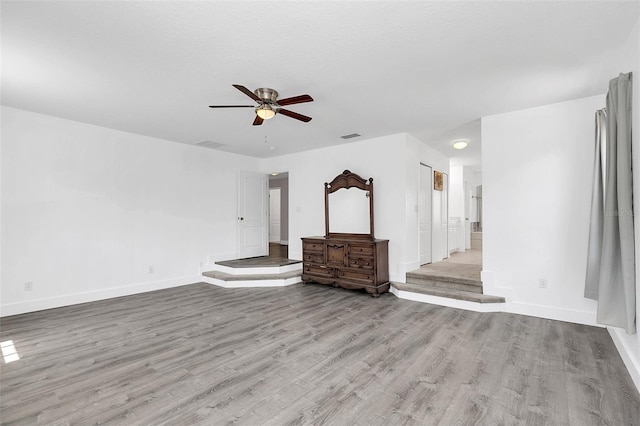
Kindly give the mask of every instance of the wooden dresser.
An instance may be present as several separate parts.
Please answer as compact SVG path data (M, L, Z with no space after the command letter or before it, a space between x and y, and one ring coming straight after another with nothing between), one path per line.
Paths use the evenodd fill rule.
M366 180L354 173L346 170L329 183L325 183L325 237L302 237L303 251L303 268L302 281L307 282L316 282L349 289L363 289L375 297L389 290L388 240L374 239L374 206L373 177ZM354 187L357 191L347 191ZM345 218L353 220L345 222ZM334 209L330 209L330 203ZM330 227L330 217L332 222Z
M342 238L306 237L302 239L303 249L303 271L302 280L306 282L311 281L349 289L363 289L375 297L389 290L388 251L388 240L374 240Z

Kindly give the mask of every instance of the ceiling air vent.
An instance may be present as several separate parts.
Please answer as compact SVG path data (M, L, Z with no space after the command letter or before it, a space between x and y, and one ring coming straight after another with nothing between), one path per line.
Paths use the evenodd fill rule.
M350 134L341 136L342 139L349 139L361 136L361 135L357 133L354 133Z
M207 140L203 141L202 141L195 144L194 145L206 148L212 149L216 149L224 145L223 143L215 142Z

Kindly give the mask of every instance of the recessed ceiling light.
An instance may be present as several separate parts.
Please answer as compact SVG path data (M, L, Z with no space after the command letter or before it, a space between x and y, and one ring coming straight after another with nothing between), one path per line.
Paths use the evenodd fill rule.
M468 145L468 140L464 139L460 139L458 140L454 140L453 143L453 148L459 150L466 148Z
M276 176L280 173L278 172L274 172L270 174L273 176Z

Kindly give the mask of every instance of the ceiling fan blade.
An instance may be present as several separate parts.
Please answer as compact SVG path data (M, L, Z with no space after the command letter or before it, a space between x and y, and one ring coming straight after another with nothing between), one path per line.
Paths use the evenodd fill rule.
M257 102L262 102L262 100L260 98L247 88L241 85L234 84L233 86Z
M304 94L304 95L295 96L295 97L286 98L281 100L277 100L277 104L283 106L287 105L303 103L308 102L312 102L313 98L309 95L308 94Z
M262 124L264 120L258 116L256 115L255 119L253 123L254 126L260 125Z
M255 105L210 105L209 108L255 108Z
M308 122L312 120L312 118L292 111L280 108L276 112L287 116L304 122Z

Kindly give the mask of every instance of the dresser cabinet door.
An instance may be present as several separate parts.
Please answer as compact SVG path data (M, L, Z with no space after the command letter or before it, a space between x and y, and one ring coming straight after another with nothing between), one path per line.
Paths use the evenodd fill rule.
M327 265L342 267L347 265L347 251L348 245L345 243L327 243L326 247L327 253Z

